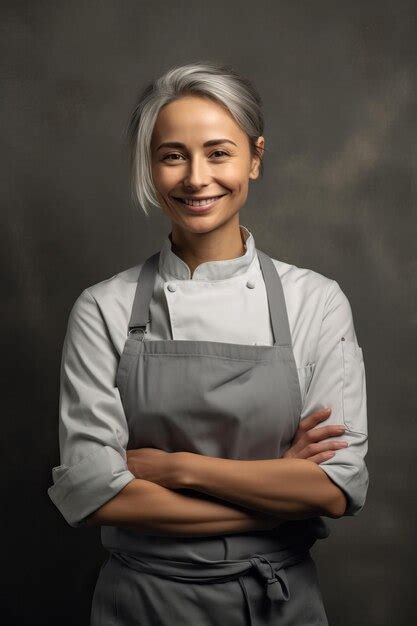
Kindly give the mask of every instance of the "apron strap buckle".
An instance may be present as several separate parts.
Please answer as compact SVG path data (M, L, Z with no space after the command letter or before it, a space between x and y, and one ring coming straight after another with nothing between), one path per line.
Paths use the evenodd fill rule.
M129 326L128 335L128 337L132 335L135 339L142 342L147 331L147 323L151 320L149 320L146 324Z

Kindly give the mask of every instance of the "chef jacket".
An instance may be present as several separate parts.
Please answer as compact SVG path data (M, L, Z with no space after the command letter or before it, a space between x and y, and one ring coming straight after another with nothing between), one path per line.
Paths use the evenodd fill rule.
M75 528L84 525L88 516L113 497L136 476L127 467L126 448L129 436L127 423L116 382L118 362L124 346L141 263L84 289L72 306L63 345L60 375L59 424L60 464L52 469L53 484L48 488L48 495L70 525ZM362 350L358 345L350 304L338 282L315 271L272 259L282 281L303 403L301 419L324 407L332 408L331 417L317 425L342 424L346 427L344 434L330 439L348 441L348 447L335 451L335 456L318 464L332 481L344 491L348 504L344 515L357 515L364 506L369 480L365 459L367 451L367 415L365 370ZM160 252L160 260L150 307L151 320L146 339L200 340L257 345L274 345L266 291L252 232L240 224L245 253L237 258L204 262L197 266L192 276L188 265L172 251L171 233L164 238Z

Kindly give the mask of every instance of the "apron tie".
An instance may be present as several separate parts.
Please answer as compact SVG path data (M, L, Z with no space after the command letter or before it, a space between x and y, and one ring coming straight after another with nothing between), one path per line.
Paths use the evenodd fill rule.
M268 597L272 602L283 601L288 601L290 598L290 594L287 576L283 569L275 570L273 566L267 557L263 555L256 554L248 560L266 582L266 592Z
M287 602L291 597L287 575L284 569L302 561L310 556L309 548L314 541L312 538L307 544L265 554L256 553L245 559L235 560L211 561L201 557L192 562L177 561L172 559L163 559L137 555L111 550L112 554L124 564L138 571L185 583L199 582L209 584L229 581L237 579L244 595L251 626L259 626L257 612L254 608L256 602L250 590L246 588L244 576L250 572L256 572L261 577L267 600L271 605L271 609L278 609L281 602Z

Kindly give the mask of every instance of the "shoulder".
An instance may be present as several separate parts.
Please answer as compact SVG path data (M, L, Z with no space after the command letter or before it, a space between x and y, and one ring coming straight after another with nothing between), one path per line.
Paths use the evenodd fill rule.
M288 311L305 322L314 319L321 322L329 318L339 322L343 320L347 323L352 320L352 311L350 303L345 293L342 289L338 281L315 270L300 267L276 259L272 259L281 279L285 298Z
M86 287L84 291L86 291L98 302L102 302L107 299L122 298L127 297L131 291L135 289L139 273L143 265L143 261L141 263L134 265L100 281Z
M329 336L344 336L351 340L356 340L356 336L350 302L337 280L311 269L299 267L276 259L272 259L281 279L292 333L295 342L302 338L301 343L310 346L313 350L320 338L324 340Z
M337 281L332 278L312 269L300 267L274 258L272 260L280 277L286 299L295 300L301 304L308 300L310 302L319 300L324 304L339 294L343 293Z
M140 272L144 261L125 269L96 283L86 286L77 298L73 304L70 313L70 321L77 320L82 320L86 321L94 319L105 321L113 319L125 318L132 305L138 278Z

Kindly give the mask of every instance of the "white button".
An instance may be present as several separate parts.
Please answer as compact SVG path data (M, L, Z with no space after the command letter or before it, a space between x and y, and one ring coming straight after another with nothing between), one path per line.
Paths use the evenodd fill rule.
M255 282L252 280L248 280L246 284L247 287L251 289L253 289L255 286Z
M176 284L171 282L167 284L167 289L172 292L175 292L177 288Z

